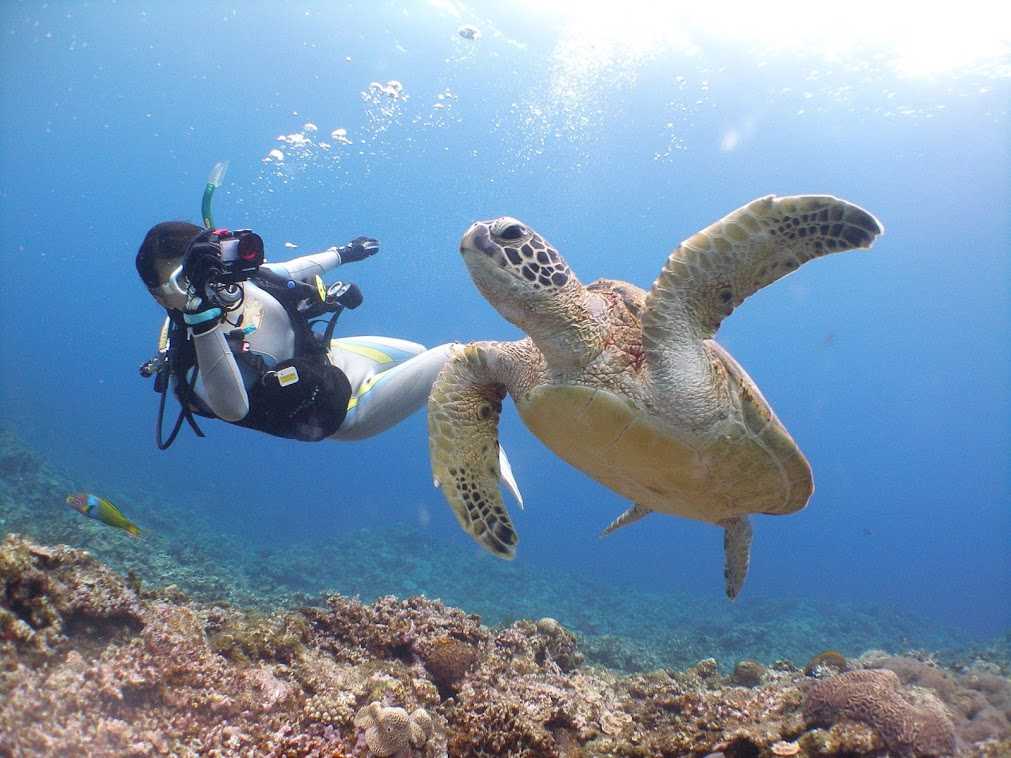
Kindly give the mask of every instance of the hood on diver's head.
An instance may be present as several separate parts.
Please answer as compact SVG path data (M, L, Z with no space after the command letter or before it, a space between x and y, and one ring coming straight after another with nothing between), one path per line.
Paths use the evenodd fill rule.
M198 226L184 221L170 221L157 224L148 231L136 255L135 264L139 275L151 294L158 303L167 308L182 309L185 304L185 293L176 286L171 286L170 279L173 273L180 266L188 244L203 230Z
M180 263L190 241L202 231L201 227L182 221L170 221L157 224L148 231L136 255L135 263L139 276L149 289L158 287L166 282L170 274Z

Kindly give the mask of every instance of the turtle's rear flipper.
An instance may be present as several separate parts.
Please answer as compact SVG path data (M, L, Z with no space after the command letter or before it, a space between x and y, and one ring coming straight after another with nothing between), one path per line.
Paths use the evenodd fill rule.
M599 536L602 538L610 534L621 527L626 526L639 520L654 511L638 504L634 504L623 512L613 521L604 530Z
M739 517L725 520L719 523L725 530L724 538L725 560L725 579L726 595L733 600L741 590L748 571L752 536L752 529L747 517Z
M488 550L502 558L513 559L518 539L500 494L499 483L502 474L497 433L502 401L506 389L492 378L484 350L479 344L455 347L432 388L428 404L429 443L434 483L440 487L461 526Z

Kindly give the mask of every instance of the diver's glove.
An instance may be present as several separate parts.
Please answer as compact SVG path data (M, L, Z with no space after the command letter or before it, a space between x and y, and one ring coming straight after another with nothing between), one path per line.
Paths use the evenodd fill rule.
M196 292L202 291L211 280L221 275L222 271L221 252L219 243L210 241L214 238L215 231L209 229L203 231L190 241L185 251L182 262L182 274Z
M349 243L338 248L337 252L340 258L341 263L348 263L360 261L375 254L379 251L379 243L376 239L360 236Z
M206 303L204 299L197 295L191 286L188 290L188 295L183 316L185 322L190 328L194 335L201 335L209 332L219 325L222 319L223 313L221 308Z

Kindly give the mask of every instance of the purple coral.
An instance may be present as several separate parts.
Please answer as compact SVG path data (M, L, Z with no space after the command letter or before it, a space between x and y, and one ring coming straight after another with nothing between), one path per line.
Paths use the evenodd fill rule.
M955 734L953 725L940 704L932 703L915 706L902 696L899 689L900 681L894 672L887 670L863 670L840 674L816 683L808 690L804 708L804 717L809 725L829 725L843 719L860 722L874 729L890 750L901 756L940 756L953 754L955 750Z

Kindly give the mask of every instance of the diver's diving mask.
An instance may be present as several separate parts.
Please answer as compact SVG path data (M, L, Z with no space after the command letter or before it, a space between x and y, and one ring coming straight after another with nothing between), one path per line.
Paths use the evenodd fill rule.
M149 291L160 304L169 309L184 310L187 299L187 290L186 281L181 264L172 272L167 281L157 287L148 287Z

